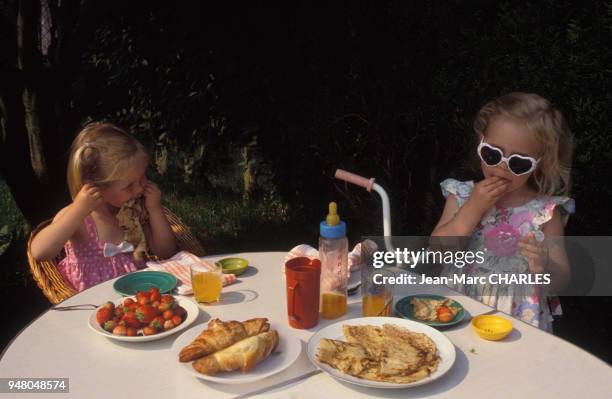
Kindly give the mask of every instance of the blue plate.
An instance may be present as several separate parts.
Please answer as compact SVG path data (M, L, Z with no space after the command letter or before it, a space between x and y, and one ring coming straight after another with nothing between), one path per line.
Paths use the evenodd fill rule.
M396 303L395 308L398 315L403 318L412 320L426 324L433 327L445 327L454 325L462 321L465 316L465 311L462 305L453 299L437 295L417 295L413 296L408 296L401 299ZM414 317L414 310L411 301L412 298L441 300L451 299L450 307L461 309L459 311L451 321L447 322L432 321L422 320Z
M139 291L146 291L153 287L157 287L161 293L166 293L171 291L177 284L177 279L171 274L165 272L151 271L143 271L131 273L120 278L113 284L113 289L120 294L124 296L133 296Z

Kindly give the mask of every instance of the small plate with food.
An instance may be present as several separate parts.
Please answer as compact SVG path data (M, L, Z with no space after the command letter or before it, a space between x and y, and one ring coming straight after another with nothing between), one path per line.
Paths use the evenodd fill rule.
M407 388L429 383L443 376L454 364L456 355L454 346L446 336L435 329L424 324L409 320L390 317L364 317L337 322L322 329L312 336L308 344L307 354L312 363L338 380L366 387L396 389Z
M175 341L172 347L172 351L176 358L180 368L198 378L205 380L223 384L238 384L254 382L276 374L288 368L299 356L301 352L301 341L293 335L289 328L278 323L270 323L267 318L254 318L242 322L238 321L223 321L216 319L209 321L207 325L197 325L184 332Z
M108 338L128 342L145 342L160 339L176 333L188 327L197 319L199 312L198 306L191 300L184 298L176 298L168 294L161 294L157 288L152 288L147 291L138 292L135 297L128 297L106 302L91 314L87 324L93 331Z
M403 318L412 320L426 324L433 327L445 327L457 324L463 320L465 316L465 311L462 305L453 299L438 295L415 295L405 297L401 299L396 303L395 307L397 314Z

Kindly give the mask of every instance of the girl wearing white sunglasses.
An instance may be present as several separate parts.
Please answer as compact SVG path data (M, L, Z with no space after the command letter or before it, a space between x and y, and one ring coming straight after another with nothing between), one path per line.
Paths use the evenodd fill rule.
M510 93L486 104L478 113L473 127L480 142L475 148L484 178L478 182L447 179L440 184L447 200L443 213L431 236L442 237L469 237L468 250L485 252L484 261L460 268L450 265L445 266L442 273L448 276L466 274L470 276L525 275L532 281L549 280L550 285L488 283L479 285L457 284L452 287L544 330L552 330L551 315L559 311L559 307L551 308L544 291L552 292L560 290L567 285L569 278L569 266L562 240L554 240L558 245L549 245L553 238L563 236L568 214L574 212L574 201L568 197L572 147L571 133L561 113L545 99L535 94L521 93Z

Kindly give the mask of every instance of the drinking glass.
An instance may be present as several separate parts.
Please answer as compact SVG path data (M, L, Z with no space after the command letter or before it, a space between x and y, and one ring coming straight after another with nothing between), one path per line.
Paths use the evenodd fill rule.
M369 273L362 279L362 314L367 317L372 316L393 316L393 285L388 283L388 280L384 280L383 277L394 277L395 273L382 267L381 269L371 269ZM378 281L381 284L376 284L374 280ZM381 274L375 278L376 274Z
M222 270L220 266L215 264L210 264L211 267L207 267L199 265L193 265L190 267L191 275L191 279L194 296L197 302L209 304L219 302L222 289Z

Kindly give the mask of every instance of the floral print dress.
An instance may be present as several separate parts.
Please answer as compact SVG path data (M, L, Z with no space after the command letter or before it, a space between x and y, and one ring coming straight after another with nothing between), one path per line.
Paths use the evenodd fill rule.
M467 250L472 251L484 251L484 262L468 264L462 268L447 264L443 269L442 276L448 276L464 274L468 276L486 276L490 274L509 274L528 273L528 261L520 252L517 241L533 232L536 240L543 241L545 237L540 228L552 218L554 210L559 205L564 224L575 209L574 199L558 196L539 196L518 207L500 208L494 206L483 217L470 237ZM558 298L544 296L540 285L516 284L468 284L454 283L450 287L514 317L547 331L552 331L552 315L561 314ZM459 207L463 206L471 194L474 186L473 181L460 181L453 179L446 179L441 184L442 192L446 199L451 194L455 195Z

